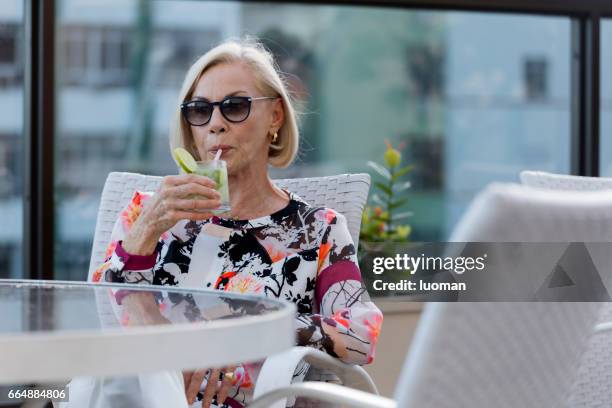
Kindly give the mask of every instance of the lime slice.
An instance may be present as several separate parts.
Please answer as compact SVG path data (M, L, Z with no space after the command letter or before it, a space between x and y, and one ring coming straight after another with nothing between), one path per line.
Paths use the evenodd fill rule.
M189 152L183 148L179 147L174 149L173 153L175 159L183 170L187 173L192 173L197 170L198 166L195 160Z
M217 185L217 188L221 188L220 187L222 183L221 178L221 170L215 169L212 175L212 179L214 180Z

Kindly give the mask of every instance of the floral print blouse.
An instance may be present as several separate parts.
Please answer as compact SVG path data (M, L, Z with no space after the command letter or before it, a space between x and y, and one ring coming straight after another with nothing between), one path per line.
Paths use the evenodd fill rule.
M293 302L297 306L296 325L297 330L296 345L315 347L349 364L366 364L372 362L382 322L382 313L369 299L358 267L355 248L344 216L329 208L314 208L292 193L286 207L270 215L250 220L237 220L215 217L205 221L181 221L161 236L154 254L150 256L131 256L122 249L121 242L153 193L136 192L128 205L121 213L112 232L106 260L94 273L93 281L117 282L204 288L261 295ZM248 388L253 386L246 364L239 388Z

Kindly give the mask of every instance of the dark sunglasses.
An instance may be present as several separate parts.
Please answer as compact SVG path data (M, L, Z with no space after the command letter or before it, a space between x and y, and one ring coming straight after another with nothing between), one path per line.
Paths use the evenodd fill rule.
M193 126L202 126L207 124L210 120L215 106L219 106L221 114L229 121L233 123L238 123L247 119L250 113L252 101L274 99L279 97L256 97L256 98L244 96L231 96L217 102L213 102L202 100L194 100L185 102L180 105L182 115L189 124Z

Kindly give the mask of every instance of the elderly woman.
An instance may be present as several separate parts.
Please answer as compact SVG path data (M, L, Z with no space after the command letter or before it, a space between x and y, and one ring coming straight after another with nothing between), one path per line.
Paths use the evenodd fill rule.
M227 162L231 212L214 217L211 212L220 206L220 196L212 179L193 174L166 176L156 194L137 192L115 225L107 261L94 273L94 281L142 283L246 292L287 300L296 303L297 345L316 347L350 364L371 363L383 315L367 298L356 259L354 246L343 215L329 208L314 208L294 193L278 188L269 177L268 166L287 167L298 151L299 135L295 111L284 81L277 70L272 56L261 44L251 41L230 41L217 46L198 59L189 70L182 86L170 138L171 148L182 147L199 160L211 160L220 149L222 159ZM225 380L205 382L205 378L219 378L219 370L205 370L184 374L187 397L189 402L206 407L214 401L232 406L247 403L258 365L246 365L235 370L225 368Z

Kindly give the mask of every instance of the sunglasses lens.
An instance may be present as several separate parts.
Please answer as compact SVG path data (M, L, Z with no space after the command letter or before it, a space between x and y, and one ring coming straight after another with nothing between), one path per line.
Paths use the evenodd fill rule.
M221 110L224 116L229 120L235 122L239 122L243 121L248 117L250 110L250 101L245 98L226 98L221 105Z
M207 123L210 119L213 107L208 102L202 101L195 101L187 104L183 107L182 111L185 118L191 125L199 126Z

